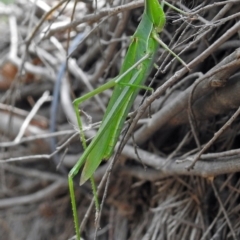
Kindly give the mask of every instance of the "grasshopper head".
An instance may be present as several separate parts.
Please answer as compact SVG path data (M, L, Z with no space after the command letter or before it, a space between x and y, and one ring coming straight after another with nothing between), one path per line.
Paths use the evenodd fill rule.
M152 22L154 26L155 29L158 33L161 32L164 27L166 20L165 14L162 7L159 3L158 0L145 0L145 5L146 13Z

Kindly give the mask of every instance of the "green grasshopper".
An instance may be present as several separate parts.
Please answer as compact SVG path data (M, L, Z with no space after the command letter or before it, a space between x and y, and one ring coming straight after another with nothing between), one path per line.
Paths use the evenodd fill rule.
M74 100L73 105L76 113L78 125L80 130L80 139L85 150L84 152L76 164L71 170L68 177L71 201L72 206L77 240L80 240L80 234L75 197L74 192L73 179L78 173L81 167L85 164L81 174L80 185L84 184L87 180L91 178L101 162L110 158L113 152L128 114L138 93L140 88L149 89L143 86L149 74L153 67L156 53L160 44L178 59L187 67L185 63L175 54L158 38L158 34L163 30L166 20L165 14L162 7L157 0L145 0L145 9L142 18L136 31L132 37L131 42L121 68L118 76L110 81L91 92L81 97ZM79 105L84 101L92 97L93 96L113 87L115 88L105 113L99 129L96 135L89 145L87 146L85 137L83 132L83 128L79 113ZM93 186L93 193L96 200L96 188Z

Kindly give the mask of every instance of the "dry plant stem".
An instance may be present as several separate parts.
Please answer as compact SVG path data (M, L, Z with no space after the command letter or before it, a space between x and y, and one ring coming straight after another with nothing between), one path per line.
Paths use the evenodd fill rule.
M240 13L235 13L237 14L234 14L230 16L223 18L219 20L217 20L214 22L213 23L214 27L217 27L224 24L225 23L230 20L239 18L240 14Z
M74 130L64 130L66 131L62 131L51 133L39 134L35 136L33 136L25 137L21 138L19 142L15 142L11 141L12 142L6 142L0 143L0 147L13 147L23 143L30 142L39 139L45 139L53 137L62 136L71 135L77 132Z
M0 123L0 129L1 133L9 134L8 133L9 120L12 116L12 121L10 126L11 130L12 136L16 136L23 123L24 119L27 117L28 113L27 111L17 108L13 107L9 105L3 104L0 103L0 116L1 114ZM40 133L44 133L46 131L42 130L46 127L47 120L43 117L39 117L37 114L31 123L28 127L27 132L28 130L28 135L32 135Z
M64 178L56 174L44 172L32 169L30 171L27 169L6 164L3 164L2 167L5 170L28 177L43 179L44 181L48 180L50 181L54 181L53 183L44 189L37 192L36 193L21 197L17 197L5 199L0 200L0 208L10 207L18 205L27 204L39 201L43 199L44 198L48 198L53 195L64 187L67 187L67 180Z
M194 159L192 163L185 169L189 170L192 169L198 160L201 156L201 154L207 150L217 139L233 122L237 117L240 113L240 106L238 109L226 123L215 133L213 137L202 149L197 155Z
M231 156L238 155L240 154L240 149L233 149L235 150L230 150L222 152L215 153L211 153L203 154L201 155L201 159L211 159L220 158L227 157Z
M211 161L204 161L198 160L193 170L189 171L186 171L186 167L189 165L189 161L182 162L181 164L177 164L176 161L178 159L170 159L166 164L166 159L150 153L144 150L138 149L139 154L141 157L144 164L152 167L159 170L159 178L168 176L177 175L184 175L193 176L195 175L205 177L215 176L226 173L231 173L236 172L240 170L240 163L238 158L228 159L223 159L220 161L213 160ZM135 154L133 148L126 145L123 150L122 154L127 157L132 158Z
M99 25L98 23L96 27L97 31L96 29L97 33L97 44L100 51L101 57L102 55L104 59L103 47L100 40L101 38L101 33L100 29L101 30ZM95 4L94 13L96 15L98 9L98 5L97 0L95 0Z
M193 84L191 94L190 92L188 103L188 117L191 129L196 143L200 151L200 142L198 138L196 128L197 130L197 123L195 115L193 110L192 107L193 98L194 92L196 88L201 82L202 81L206 81L206 76L202 78L201 78ZM228 74L231 74L233 70L234 71L239 68L240 64L240 59L237 59L227 64L216 69L215 71L211 71L211 75L212 74L216 75L214 77L216 77L218 73L224 72L228 72ZM225 84L225 78L224 80L222 75L221 78L218 79L218 84ZM214 80L213 77L211 78ZM226 73L225 76L226 78ZM210 85L211 87L211 82Z
M19 80L22 75L24 67L25 69L25 65L28 49L33 38L36 33L42 24L49 15L62 4L61 2L61 4L56 6L57 7L52 9L46 14L45 14L39 24L29 36L26 40L25 51L23 55L22 54L21 62L19 67L18 72L13 83L11 88L10 91L8 91L6 95L11 94L12 91L16 88L19 83L19 82L15 80ZM15 100L15 96L11 98L12 104L11 104L13 107ZM31 26L31 25L33 21L30 20L29 23L30 30ZM16 52L11 52L12 54ZM10 55L10 57L14 57L11 55ZM66 0L62 1L65 2ZM11 59L13 60L15 58Z
M171 203L167 203L167 202L156 208L150 210L153 212L156 212L164 210L171 208L177 207L177 206L181 205L185 205L189 200L190 199L179 200L181 201L176 201L176 199L170 199L175 202Z
M191 105L190 105L188 109L188 118L191 130L196 144L198 149L200 150L201 148L200 140L199 140L197 132L197 122L195 117L194 117Z
M197 239L201 238L201 234L199 238L199 232L203 232L208 226L206 221L203 225L200 219L201 217L201 205L198 205L198 203L194 203L195 207L196 208L192 207L195 197L198 198L200 195L195 196L194 192L192 192L192 202L189 198L189 201L185 203L184 207L179 211L177 215L170 216L166 213L168 209L163 209L160 216L156 214L152 226L150 222L153 217L149 213L148 219L144 219L146 222L138 237L135 236L131 239L142 239L141 232L143 236L145 234L144 230L149 230L151 227L151 231L149 231L149 237L145 239L155 239L162 238L177 239L178 237L182 239L188 239L189 235L193 239ZM150 165L153 163L159 170L155 170L149 169L145 172L142 168L138 171L138 169L131 166L127 168L121 168L117 170L121 171L121 174L132 174L132 176L137 177L143 180L147 179L150 181L156 181L156 179L161 179L165 177L162 182L166 183L168 179L167 176L178 174L187 174L191 175L196 172L184 173L184 165L175 165L175 159L170 158L168 165L163 167L164 163L166 162L166 158L162 158L156 155L152 155L145 151L143 154L145 162L150 156ZM238 165L238 158L231 159L231 157L227 159L218 159L223 162L220 163L214 159L209 161L202 161L202 158L198 161L194 170L200 174L198 175L204 175L207 172L204 172L206 168L209 176L218 172L222 172L230 170L228 165L228 169L224 169L224 164L230 164L232 169L236 170L235 163ZM199 187L199 184L205 185L199 181L196 181L196 178L192 177L188 177L184 179L189 183L190 187L186 187L191 192L190 188L193 188L195 191L194 186ZM134 156L134 148L127 145L122 154L125 154L129 148L128 156ZM213 230L215 233L215 229L219 229L217 227L221 225L220 221L224 218L222 213L221 216L218 218ZM231 238L231 233L228 228L228 226L225 226L223 231L226 231L226 227L228 234ZM181 204L169 210L176 211L181 207ZM169 225L171 227L162 231L158 229L165 226ZM188 224L187 221L181 221L178 219L185 219L189 220L193 224ZM155 205L158 198L156 198L150 203ZM105 218L105 211L103 208L102 218ZM189 60L191 60L190 54L191 49L187 55ZM219 48L214 54L218 55L220 53ZM135 231L139 230L138 227L133 226ZM139 154L142 158L142 153L140 148ZM236 232L236 225L232 223L232 224ZM181 86L181 90L182 89L189 84L184 85L186 86ZM181 196L179 200L175 199L176 201L180 201L182 199ZM210 239L211 235L210 233L207 237ZM226 211L228 212L229 207L226 207ZM196 108L193 105L194 113ZM81 56L77 61L81 61ZM229 151L230 157L235 153L231 154ZM170 185L170 189L175 187ZM203 192L207 189L202 188ZM103 167L108 164L103 164L102 168ZM211 166L214 166L212 172ZM112 193L109 190L108 195ZM128 229L131 235L131 229ZM179 229L179 235L176 234ZM173 84L173 88L174 88L176 84ZM162 121L161 117L158 121ZM182 139L181 135L178 139ZM216 157L216 155L212 155L212 157ZM167 197L167 193L163 196ZM232 215L228 215L232 219ZM45 42L40 43L45 45ZM161 192L158 196L161 197ZM89 226L92 223L88 222ZM233 50L229 48L228 51ZM97 64L100 62L96 60ZM53 183L50 181L49 185ZM79 88L75 90L79 91ZM66 95L66 89L64 94ZM27 138L23 138L22 141ZM190 149L186 150L190 152ZM204 225L206 222L206 228ZM183 229L182 225L185 225ZM196 227L198 225L201 228ZM202 226L203 226L203 230L201 230ZM191 32L192 29L188 30ZM158 205L160 206L161 201ZM171 69L173 70L175 66ZM92 212L95 210L93 208ZM200 156L204 157L205 155ZM151 200L149 196L150 202ZM164 79L170 79L166 78ZM14 150L15 149L9 149ZM137 157L134 158L137 159ZM141 221L141 219L138 220Z
M76 121L75 113L72 104L72 100L70 94L71 91L70 88L71 87L69 82L64 76L62 81L61 88L61 103L63 107L65 113L68 118L72 123L77 124ZM80 67L79 67L74 59L69 59L69 69L71 73L72 74L78 79L80 79L90 92L91 91L94 89L90 82L90 81L86 75ZM98 95L97 94L94 98L98 104L100 108L104 111L105 111L105 107L106 108L102 102L102 101Z
M30 34L27 38L26 41L26 48L27 50L32 40L44 22L48 17L54 13L54 11L58 9L61 5L67 1L71 1L69 0L63 0L61 1L55 6L43 15L41 19L37 25Z
M193 16L195 15L195 18L197 15L197 19L201 21L203 23L209 25L210 23L209 21L199 15L195 12L192 13L190 9L189 9L184 5L180 2L178 2L177 5L178 5L180 9L182 9L187 12L190 12L190 15Z
M175 48L178 43L180 40L183 35L184 37L184 34L187 30L188 28L184 22L176 31L174 35L171 39L170 43L168 45L172 51L175 51ZM161 67L160 65L159 69L162 69L164 70L162 70L162 72L166 72L167 69L169 65L167 65L167 66L163 69L163 66L165 65L168 60L168 59L171 55L168 51L166 57L163 58L164 54L166 54L165 50L158 59L158 61L164 59L162 62ZM177 40L176 38L179 34L181 32L180 36ZM173 47L172 44L172 43L174 43Z
M218 19L221 19L226 13L227 15L227 12L231 9L233 4L232 3L228 3L225 5L224 6L219 12L217 15L219 17L215 17L211 20L214 21Z
M97 72L96 70L96 74L93 75L90 80L91 82L95 82L99 80L99 79L102 75L106 69L108 67L109 63L113 57L116 48L118 44L117 42L116 42L109 45L105 52L105 57L103 61L102 61L98 70ZM127 12L122 15L122 20L118 22L113 38L119 38L122 34L128 21L129 13L130 12Z
M87 214L85 214L80 226L80 231L82 232L86 224L91 211L95 204L93 203L95 203L95 199L93 198L86 213ZM106 171L105 171L103 176L100 182L100 183L97 188L97 194L98 196L101 190L104 186L105 182L106 182L109 175L109 169L111 166L109 165ZM102 210L103 205L102 201L100 207L99 215L97 219L97 226L99 226L99 222ZM105 190L106 192L106 188L105 186Z
M144 164L160 170L160 172L156 171L150 172L151 177L147 174L135 172L134 169L131 174L138 176L138 174L140 179L142 175L147 175L143 178L159 179L174 175L196 175L204 177L208 177L226 173L231 173L236 172L240 170L240 164L238 158L234 159L223 159L219 161L211 161L207 162L205 161L199 160L192 171L186 171L186 167L190 164L186 161L180 164L176 164L176 159L169 159L166 164L166 158L162 158L156 155L140 149L138 149L138 152L141 157ZM75 133L71 138L54 152L49 155L46 154L21 157L12 158L0 161L2 163L20 161L30 161L41 159L51 159L52 155L58 152L70 143L72 139L77 137L79 133ZM203 159L211 158L216 158L218 154L223 157L234 155L240 152L240 150L234 150L216 154L207 154L202 156ZM122 154L126 157L139 161L135 154L135 151L133 147L126 145L123 150ZM128 172L130 171L126 169L122 171ZM182 162L182 158L180 161ZM106 172L106 170L103 171Z
M105 201L107 197L107 194L110 182L110 178L112 170L113 167L120 153L117 151L114 155L112 159L111 161L110 159L110 163L106 172L103 177L104 183L106 178L106 182L102 199L100 206L100 208L96 221L96 227L94 240L95 239L97 238L97 234L100 224L99 225L101 217L104 204Z
M154 182L158 180L166 177L164 176L161 178L161 175L160 175L158 170L150 169L150 168L146 170L141 167L122 167L118 166L118 173L120 173L122 177L127 176L131 176L140 180L145 181L149 181Z
M199 29L197 33L195 33L189 37L187 37L183 42L179 43L182 44L191 38L195 37L194 38L194 40L185 46L181 52L180 51L178 55L180 55L187 50L191 49L191 47L194 47L202 38L203 40L205 36L211 31L212 27L210 26L211 27L204 28L204 27ZM175 59L172 59L165 68L164 70L168 68L172 63ZM159 70L158 70L156 74L158 74Z
M230 175L226 177L228 178L224 181L223 185L222 183L220 187L219 185L220 189L219 187L219 192L222 192L223 191L225 187L227 187L231 186L231 182L233 177L234 177L234 174L228 174Z
M179 182L172 179L166 179L160 182L163 184L158 187L158 194L156 197L159 201L158 207L164 206L164 208L154 214L151 225L147 227L147 233L143 239L153 239L156 235L156 239L164 239L167 237L170 239L188 239L189 233L190 232L194 239L198 239L197 235L192 233L194 233L194 229L191 229L196 227L199 232L199 222L200 214L196 207L194 200L191 195L192 190L189 187L189 193L187 190L183 191L184 181ZM187 221L183 222L177 220L180 219L186 219L190 217L192 219L196 219L195 224L188 223ZM171 211L168 210L167 207L175 208ZM179 203L174 206L175 202ZM199 182L195 183L199 185ZM198 225L198 227L194 225Z
M216 216L209 226L204 233L200 240L205 240L206 238L206 237L213 228L213 227L216 223L222 212L222 208L221 207L218 211L217 215ZM228 205L229 205L230 200L233 198L233 193L234 193L233 191L231 192L230 193L225 201L223 206L226 207Z
M223 50L227 49L226 50L234 48L232 49L236 49L240 47L240 44L238 40L230 40L226 42L219 48L219 50Z
M10 59L15 57L16 55L17 57L18 41L18 33L17 35L18 31L17 27L16 18L14 16L10 16L9 18L9 22L11 34L11 44L10 48L9 57Z
M25 131L30 123L30 122L36 114L39 109L42 105L43 103L50 100L49 96L49 92L47 90L42 96L36 103L31 111L27 117L24 121L18 134L14 140L13 142L18 143L20 143L19 142L23 136L25 132Z
M96 218L96 226L94 239L98 238L97 237L97 235L99 228L99 224L101 217L102 212L104 203L107 197L107 193L109 186L110 182L110 178L113 166L117 159L120 153L120 151L117 151L110 162L110 163L106 171L98 188L97 195L99 194L99 190L102 188L99 186L104 186L100 184L104 184L106 180L103 197L101 203L99 212ZM94 199L93 199L91 204L91 208L93 205ZM122 147L118 148L121 149L121 148ZM134 151L135 153L135 148ZM120 144L121 146L121 143Z
M153 115L152 119L150 119L147 125L145 125L136 131L135 136L138 145L143 144L148 139L158 130L169 121L183 109L186 108L190 92L192 88L191 87L185 91L178 99L178 100L165 108L162 109L157 113ZM166 89L174 84L186 71L185 69L181 69L172 77L160 87L156 90L154 94L148 98L138 111L138 115L137 119L139 119L141 114L145 111L150 104L163 93ZM189 64L191 68L195 66L208 56L222 44L227 39L237 31L240 27L239 21L234 28L230 29L231 33L229 37L228 33L223 35L219 40L213 44L205 51ZM230 71L226 71L220 72L216 76L212 76L213 71L219 72L217 71L218 65L207 74L202 77L208 79L211 76L217 79L226 79L237 69L237 65ZM238 58L240 54L240 49L235 51L235 52L225 59L219 64L220 66L226 62L228 63ZM213 89L209 85L209 81L203 81L204 85L201 88L205 90L205 92L201 91L198 93L201 97L208 90ZM130 128L134 129L134 126ZM168 110L171 109L171 111Z
M235 3L237 4L240 2L237 0L227 0L223 2L215 2L212 4L202 7L199 9L193 12L190 13L193 15L198 14L203 11L205 11L214 7L220 6L224 5L225 8L225 5L231 4L231 5Z
M204 38L211 30L211 27L209 27L209 28L205 30L201 35L200 33L205 29L200 30L196 35L197 36L195 40L194 40L183 49L179 54L180 55L186 50L190 48L192 46L193 46L199 42L199 40ZM212 19L212 21L220 19L224 13L228 10L231 5L232 4L229 4L225 5L221 11ZM174 59L165 67L165 69L169 67L167 66L170 66ZM186 38L185 41L187 40Z
M91 46L92 48L85 54L79 60L79 65L83 67L82 68L86 67L91 61L93 61L98 53L99 48L98 45ZM78 44L73 51L69 53L68 58L72 57L73 54L79 49L82 44L86 42L86 40L90 38L93 35L100 25L101 25L108 19L106 16L105 18L101 20L98 24L98 25L93 28L88 32L84 32L85 36L81 42L81 43Z
M61 150L67 146L68 145L69 145L72 140L73 139L79 135L79 132L77 132L71 136L66 142L59 147L54 152L50 154L34 155L27 156L14 158L10 158L5 160L0 160L0 163L14 162L17 161L26 161L40 159L50 159Z
M227 81L224 87L214 88L216 87L211 87L212 83L211 78L200 84L195 92L193 100L194 103L192 107L193 109L195 121L203 121L208 120L219 114L225 114L232 110L236 110L240 104L239 93L240 85L239 78L240 78L239 74L236 74ZM189 99L190 91L189 91L192 87L178 94L178 98L173 99L172 101L168 106L171 111L167 112L167 115L164 115L164 109L161 110L156 114L163 117L159 124L162 125L162 121L165 122L165 129L168 128L172 128L189 123L187 111L188 107L182 108L184 102L187 106ZM231 73L230 68L223 72ZM164 118L168 119L167 118L171 115L171 116L166 123ZM225 81L216 81L221 84ZM180 105L177 101L180 101L183 100ZM187 101L185 97L189 97Z
M221 210L220 208L215 218L208 227L205 231L200 240L205 240L207 235L208 235L216 223L218 219L221 214L222 210L221 212L222 208Z
M44 189L32 194L25 196L13 198L9 198L0 200L0 208L4 208L16 206L26 204L28 204L41 201L46 198L52 197L64 187L67 187L67 183L68 182L59 180L53 183Z
M57 174L40 171L33 169L32 168L30 172L29 169L27 169L8 164L3 164L3 168L8 171L14 173L18 175L22 175L27 177L38 178L43 180L54 181L65 181L67 184L67 181L65 177L61 177L61 176Z
M50 74L49 73L49 72L45 67L37 66L34 65L29 62L25 62L24 65L24 69L28 72L33 74L37 76L41 76L43 78L41 79L51 80L53 82L55 79L55 77ZM11 63L15 65L20 69L22 66L22 60L17 56L14 57L16 58L9 57L8 59ZM1 102L3 102L5 101L1 99Z
M211 184L216 198L217 198L218 202L219 202L220 208L222 211L224 215L227 222L228 226L230 229L233 239L237 240L238 239L235 233L229 218L225 208L220 198L214 183L214 179L212 179L214 178L210 179Z
M185 209L181 210L183 211L179 213L181 214L177 214L177 217L175 218L171 216L170 217L173 221L174 228L172 231L175 236L178 231L177 229L180 228L182 228L182 233L180 236L182 235L181 239L188 239L185 237L188 237L184 233L186 230L183 226L187 226L185 227L188 229L187 232L191 231L191 228L193 233L195 229L196 230L201 229L199 226L195 226L199 224L195 223L196 224L186 221L182 221L182 219L183 219L190 215L192 218L193 219L197 217L197 209L192 207L193 205L193 201L190 200L192 199L189 199L186 204L186 205ZM186 210L188 214L187 213L184 217ZM181 209L180 205L178 209ZM197 239L198 239L196 236L194 237ZM192 213L189 212L192 210Z
M1 7L0 10L0 15L3 16L7 16L7 17L11 15L16 15L16 17L19 13L18 9L15 8L11 5L4 5L4 7Z
M67 48L66 55L69 55L70 49L70 38L71 30L73 29L69 28L67 34ZM70 22L72 22L74 18L75 11L77 6L77 2L79 1L75 0L72 13L71 15L71 19ZM69 82L70 78L68 71L68 62L69 58L67 58L66 61L66 71L68 74L68 80ZM75 49L75 46L74 47Z
M175 150L168 156L166 161L168 161L168 160L173 158L184 145L186 143L190 136L190 132L188 132L184 137L181 142L180 142Z
M179 82L175 84L169 89L168 90L165 95L164 98L160 104L158 108L159 109L161 109L168 98L175 90L179 88L188 81L193 79L195 78L199 78L203 77L203 74L199 72L194 73L190 74L183 79Z
M55 132L56 128L56 120L58 105L59 99L59 95L61 84L63 80L61 79L65 76L64 75L65 70L67 73L68 81L70 81L69 79L68 66L69 58L67 58L61 65L61 66L58 72L57 78L54 85L53 96L53 100L51 105L50 118L50 132ZM74 40L71 46L71 48L69 48L70 44L70 34L72 29L70 28L69 27L67 34L67 46L66 48L67 50L65 55L67 56L71 50L72 51L75 47L76 48L77 43L81 40L82 36L82 34L77 35ZM59 171L65 174L67 172L65 168L61 165L58 158L58 154L57 154L53 156L52 160L57 167L58 171ZM56 147L57 143L55 138L52 138L51 141L50 148L51 146L51 151L54 151ZM69 21L73 21L73 19L75 12L77 4L77 1L75 0L72 13L71 16L71 20ZM68 3L64 6L66 7ZM62 49L64 53L64 50ZM69 93L66 91L65 91L65 92Z
M90 14L80 19L67 24L64 26L59 27L49 31L48 35L45 37L47 38L52 35L60 31L63 31L71 27L74 28L78 26L80 24L86 22L96 22L100 20L102 18L107 16L109 17L113 16L122 12L126 12L133 9L143 6L144 3L143 0L139 0L141 1L136 1L120 6L109 9L110 8L100 10L100 11L96 13Z
M69 149L67 148L69 147L66 147L60 159L58 164L56 166L56 170L60 171L59 170L61 169L59 168L63 166L63 162ZM64 170L63 174L67 173L65 171Z

